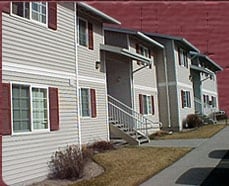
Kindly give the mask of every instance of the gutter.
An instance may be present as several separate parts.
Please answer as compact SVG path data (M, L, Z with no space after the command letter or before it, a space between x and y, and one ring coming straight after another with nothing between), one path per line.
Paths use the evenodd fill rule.
M74 32L74 38L75 54L75 63L76 79L76 93L77 97L76 95L77 103L77 115L78 131L78 138L79 142L80 150L82 149L82 145L81 132L81 128L80 115L80 111L79 94L79 82L78 73L79 75L78 70L78 41L77 43L78 37L77 29L78 25L77 26L78 18L78 5L75 1L74 4L74 25L75 23L74 29L75 27Z
M171 122L170 107L170 101L169 96L168 81L167 66L167 60L166 55L165 48L163 48L163 53L164 59L163 57L165 72L165 77L166 93L167 104L168 120L168 127L171 128Z

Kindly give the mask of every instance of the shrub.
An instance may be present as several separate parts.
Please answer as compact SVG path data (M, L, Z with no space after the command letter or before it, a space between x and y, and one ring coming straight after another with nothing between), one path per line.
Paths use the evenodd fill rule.
M199 116L195 114L189 114L186 118L187 128L191 128L200 127L203 123Z
M158 131L154 133L149 136L150 139L155 139L159 137L166 136L164 135L168 135L171 134L167 131L162 130Z
M76 179L82 177L83 171L84 166L86 162L92 155L93 154L90 149L86 148L87 147L82 148L82 151L80 151L79 147L75 145L70 145L72 146L67 146L67 148L66 149L61 151L61 150L55 152L55 154L51 157L51 161L49 163L49 167L51 171L50 175L48 175L52 178L65 179Z
M108 150L112 150L115 149L113 144L111 142L103 141L99 141L94 143L90 145L89 144L89 148L92 148L94 152L95 151L100 152L104 152Z

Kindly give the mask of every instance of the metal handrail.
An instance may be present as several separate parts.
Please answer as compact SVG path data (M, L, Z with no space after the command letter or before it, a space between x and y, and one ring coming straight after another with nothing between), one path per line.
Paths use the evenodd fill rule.
M130 117L135 120L133 128L136 130L147 130L146 133L147 135L148 133L148 129L157 128L163 127L161 122L156 122L152 121L141 114L137 112L130 107L126 105L117 99L109 95L108 96L108 103L113 106L117 109L118 109Z

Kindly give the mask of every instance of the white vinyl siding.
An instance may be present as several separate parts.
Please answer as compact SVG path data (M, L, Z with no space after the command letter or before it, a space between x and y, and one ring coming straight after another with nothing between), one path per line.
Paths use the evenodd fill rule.
M73 9L73 3L67 2L57 4L57 17L58 29L54 31L15 16L11 16L3 13L3 37L2 41L3 47L3 74L2 78L4 83L15 82L19 82L23 84L31 84L36 87L53 87L58 88L59 106L59 117L60 129L57 131L42 130L38 132L16 135L2 136L2 176L6 185L29 185L47 177L49 170L47 163L55 151L68 145L79 143L77 116L77 112L76 79L74 75L76 62L75 60L74 37L74 19L75 15ZM8 68L11 63L15 67ZM68 84L71 78L72 85ZM17 68L21 65L24 68Z

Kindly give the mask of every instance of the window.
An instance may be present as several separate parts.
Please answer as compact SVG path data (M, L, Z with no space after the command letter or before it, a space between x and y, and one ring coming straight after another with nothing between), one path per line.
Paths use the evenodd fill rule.
M85 46L89 48L89 49L93 49L93 28L92 23L87 22L86 20L80 19L79 18L78 26L78 30L79 36L78 34L79 40L78 38L79 45Z
M154 115L154 97L152 96L145 95L139 94L140 112L141 114L150 115L150 114Z
M212 107L216 108L217 104L216 106L216 97L212 96L212 100L211 103Z
M80 98L81 116L84 117L96 117L96 100L95 89L81 88L80 91Z
M181 94L182 104L182 108L191 108L191 102L190 91L187 91L181 90Z
M207 107L209 107L210 99L209 101L209 96L207 95L203 95L204 105L205 109Z
M150 58L151 58L150 49L144 46L137 43L136 44L136 53L140 54L145 57ZM138 66L139 65L144 64L140 61L137 61ZM152 64L150 64L149 66L150 70L152 68Z
M13 130L15 133L20 132L26 132L44 129L48 129L48 100L47 89L45 88L39 88L31 86L13 84L12 87L12 94L13 116Z
M184 49L180 48L179 47L178 51L179 65L183 66L187 68L188 68L188 60L187 53Z
M81 116L85 117L86 116L90 116L90 98L89 89L83 88L81 88Z
M83 19L79 19L79 44L85 46L87 46L87 28L86 24L87 25L86 21L82 20Z
M21 17L32 20L45 24L47 23L47 3L45 2L12 2L12 14L14 14Z

